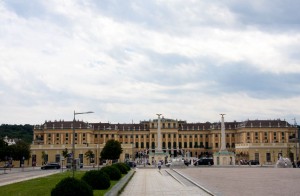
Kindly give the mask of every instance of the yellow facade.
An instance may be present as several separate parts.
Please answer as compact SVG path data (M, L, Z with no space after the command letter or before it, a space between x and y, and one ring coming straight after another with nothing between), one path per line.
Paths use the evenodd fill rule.
M42 165L42 152L48 155L48 162L56 162L61 161L62 152L66 147L70 153L72 151L73 131L73 125L75 129L75 158L81 158L84 165L99 164L99 155L107 140L114 139L121 142L123 150L120 160L131 159L136 159L136 153L148 150L153 152L157 144L157 119L154 120L145 121L135 124L87 123L80 121L61 121L47 122L34 128L34 140L31 146L31 154L36 157L36 165ZM252 121L248 120L243 122L225 122L226 142L227 151L236 152L236 159L259 160L261 164L274 164L277 160L279 155L296 160L296 152L299 148L298 143L292 143L290 139L298 137L296 128L285 121L279 120L258 120ZM189 123L188 122L162 118L161 122L162 142L162 147L164 151L169 152L170 157L175 155L182 149L192 157L199 157L205 155L211 156L215 152L219 151L221 144L221 123ZM85 154L89 149L96 155L93 163L85 158ZM32 164L32 160L29 160L28 165Z

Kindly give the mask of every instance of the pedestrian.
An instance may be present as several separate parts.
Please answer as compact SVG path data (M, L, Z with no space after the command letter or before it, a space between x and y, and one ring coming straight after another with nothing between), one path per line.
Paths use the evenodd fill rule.
M161 167L161 162L159 160L158 164L158 168L160 171Z

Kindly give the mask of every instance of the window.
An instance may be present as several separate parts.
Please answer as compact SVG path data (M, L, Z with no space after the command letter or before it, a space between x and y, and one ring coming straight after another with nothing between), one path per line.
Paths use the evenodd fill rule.
M138 135L136 135L136 138L138 138Z
M200 134L200 138L202 138L202 134Z
M179 134L179 138L181 138L181 134Z
M163 134L163 138L165 138L165 134Z
M144 138L144 135L141 135L141 138Z
M281 133L282 139L283 141L285 138L284 132Z
M57 132L56 137L59 137L59 133L58 134Z
M193 148L192 143L193 142L189 142L189 148Z
M192 138L192 135L190 135L190 138Z
M195 133L195 138L197 138L197 135Z
M184 148L187 148L187 142L184 142Z
M152 142L151 145L151 147L154 151L155 147L155 142Z
M255 132L255 139L258 139L258 132Z
M173 138L176 138L176 134L172 135L175 137Z
M218 143L215 143L215 148L218 148Z
M266 160L267 162L271 162L271 153L266 153Z
M218 134L215 134L215 137L218 137Z
M258 161L259 161L259 153L255 153L255 160Z
M152 138L154 138L154 134L152 134Z
M264 132L264 139L267 140L268 138L268 133L266 132Z
M168 124L168 128L171 128L171 126L169 122Z

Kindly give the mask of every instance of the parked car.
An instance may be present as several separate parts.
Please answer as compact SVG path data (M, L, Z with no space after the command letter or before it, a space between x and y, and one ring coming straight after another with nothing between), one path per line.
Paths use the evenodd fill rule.
M136 167L136 163L133 161L129 161L125 163L130 167Z
M250 165L259 165L260 164L258 160L249 160L248 163Z
M199 160L194 163L194 165L213 165L214 163L213 158L200 158Z
M56 163L49 163L41 167L42 170L51 169L60 169L61 168L60 164Z
M184 160L184 164L187 166L189 166L191 163L192 162L188 160Z

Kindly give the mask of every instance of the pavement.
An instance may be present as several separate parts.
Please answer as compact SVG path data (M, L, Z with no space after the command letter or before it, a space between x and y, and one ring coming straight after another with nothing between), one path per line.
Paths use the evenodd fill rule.
M175 169L179 172L191 179L198 184L202 186L211 191L214 195L227 196L241 196L239 195L248 196L258 196L262 195L283 196L281 195L289 196L293 196L300 195L300 188L299 184L300 180L300 168L290 168L246 167L240 167L205 167L193 167L185 169Z
M121 195L124 196L133 196L131 195L140 196L140 195L147 196L157 196L155 195L164 196L195 196L208 195L206 192L200 189L193 184L181 183L167 173L166 170L170 169L163 169L160 171L156 168L136 168L136 171L133 177L129 182L124 190Z
M61 169L57 170L41 170L41 168L39 167L27 167L25 168L19 168L1 169L0 172L0 186L2 186L14 183L32 179L46 176L61 172L63 171Z
M221 167L213 166L211 167L198 167L176 168L174 170L191 180L196 184L207 190L214 195L219 196L254 196L266 195L279 196L283 195L288 196L296 196L300 195L300 188L299 184L300 180L300 168L285 168L263 167L241 167L237 166L231 167ZM142 195L206 195L208 194L195 186L182 183L169 175L167 175L168 171L172 171L168 168L163 168L160 173L157 168L137 168L135 174L122 193L121 196L133 195L137 196Z

